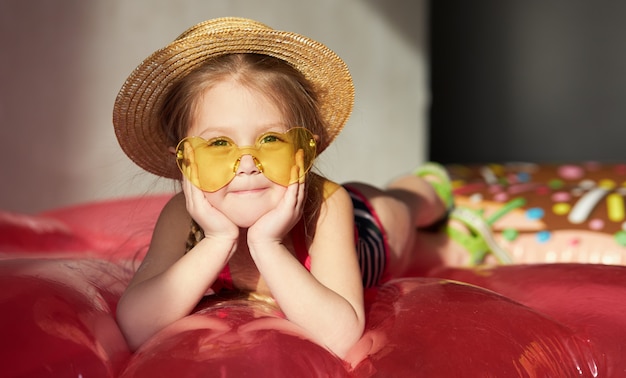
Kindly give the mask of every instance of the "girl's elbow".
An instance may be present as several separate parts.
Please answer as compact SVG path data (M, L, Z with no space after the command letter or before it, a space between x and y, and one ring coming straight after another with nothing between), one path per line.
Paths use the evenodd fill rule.
M364 321L359 321L354 323L350 326L344 327L342 329L343 332L331 342L327 346L332 352L340 358L345 358L348 353L353 346L360 340L364 332Z
M118 306L116 313L116 321L120 330L125 339L128 346L131 351L135 351L142 343L136 333L137 329L132 319L132 315L124 307Z
M122 297L116 310L116 321L123 335L130 350L134 351L140 347L152 334L150 329L146 329L145 325L150 323L141 318L141 311L140 311L129 303L124 301L124 297Z

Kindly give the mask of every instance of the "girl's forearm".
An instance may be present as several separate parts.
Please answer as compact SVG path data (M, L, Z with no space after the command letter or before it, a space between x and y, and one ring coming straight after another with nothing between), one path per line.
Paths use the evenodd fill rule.
M190 313L214 282L228 260L228 248L203 240L184 256L162 273L130 286L123 295L118 305L117 312L117 320L130 346L134 350L154 334L175 321L182 318Z
M277 303L290 321L300 326L310 333L318 343L324 345L340 357L344 357L348 350L361 337L364 326L364 318L361 311L357 309L345 298L322 284L281 244L252 247L249 248L257 266Z

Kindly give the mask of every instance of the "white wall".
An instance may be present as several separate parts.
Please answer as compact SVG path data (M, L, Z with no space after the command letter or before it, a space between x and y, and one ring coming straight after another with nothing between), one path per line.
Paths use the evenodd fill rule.
M348 64L355 80L356 102L352 117L341 136L321 157L318 166L327 176L339 182L357 180L383 185L395 176L411 170L428 155L426 119L429 97L427 89L426 24L426 1L399 0L388 2L372 0L292 0L180 0L174 1L158 0L56 0L0 1L0 42L3 51L0 60L0 157L0 210L32 212L88 201L160 191L173 191L175 187L171 182L146 173L135 167L119 148L113 132L111 114L114 99L125 78L143 58L173 39L189 26L206 19L224 16L240 16L254 18L275 28L299 32L324 43L337 52ZM411 31L407 33L407 14L411 19Z

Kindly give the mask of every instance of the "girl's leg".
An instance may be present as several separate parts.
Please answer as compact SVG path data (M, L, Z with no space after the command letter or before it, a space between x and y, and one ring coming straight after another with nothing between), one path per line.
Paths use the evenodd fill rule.
M440 180L433 175L428 178L429 181L422 177L415 175L407 175L401 177L390 183L386 190L390 196L402 202L408 209L412 221L411 224L418 229L427 228L432 225L445 218L449 209L448 206L437 193L433 186L434 180Z
M411 274L444 264L451 263L446 255L451 246L447 235L443 232L420 232L419 241L417 237L417 229L426 227L439 221L445 217L448 209L429 182L422 178L414 175L408 175L393 181L385 191L363 183L350 183L346 185L354 188L363 194L368 200L377 214L387 235L387 239L390 250L388 271L395 277L403 276L410 272ZM459 251L462 256L462 249L454 248Z
M480 264L489 261L493 263L511 263L512 259L508 253L498 245L492 234L490 225L477 213L468 209L454 207L451 184L447 173L443 167L435 163L426 163L418 168L414 174L403 176L394 181L384 191L364 184L351 184L368 199L378 216L386 232L390 251L388 265L389 272L394 276L415 275L439 266L464 266Z

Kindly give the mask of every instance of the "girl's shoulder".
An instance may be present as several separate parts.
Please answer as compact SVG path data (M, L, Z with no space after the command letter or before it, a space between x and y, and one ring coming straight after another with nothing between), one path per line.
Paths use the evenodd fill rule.
M328 206L334 207L338 205L340 206L342 212L346 204L351 204L350 196L347 190L342 185L335 182L326 178L320 177L320 181L319 185L321 190L319 190L321 195L322 211L329 211Z
M335 182L334 182L325 178L321 178L322 182L322 191L324 200L328 199L330 197L338 190L342 188L343 187Z
M185 197L183 192L179 192L174 194L171 199L167 202L161 211L160 216L160 220L179 221L186 221L182 223L188 224L191 218L186 208L186 202Z
M185 199L184 193L181 191L176 193L168 200L163 209L165 211L178 211L182 208L186 208Z
M322 215L335 210L338 203L342 208L349 196L345 188L337 183L314 173L309 182L310 186L308 193L309 198L306 203L304 211L305 215L305 221L306 227L312 230L318 229L324 221Z

